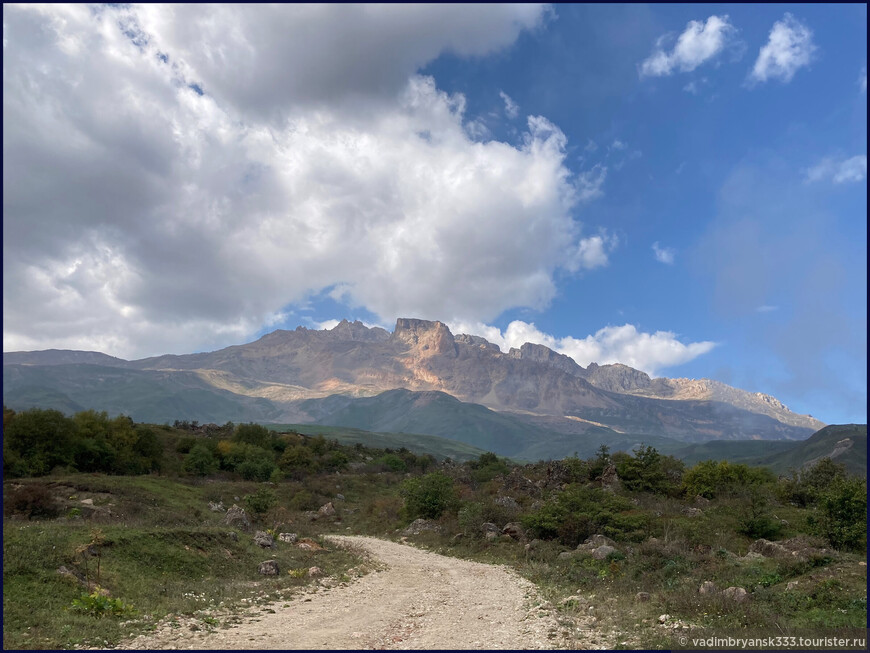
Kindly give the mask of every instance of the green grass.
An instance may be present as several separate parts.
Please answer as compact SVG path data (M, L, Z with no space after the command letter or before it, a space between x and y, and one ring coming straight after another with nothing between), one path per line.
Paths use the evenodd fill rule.
M240 498L256 485L251 483L229 483L194 486L160 478L75 476L52 480L56 490L74 487L77 498L105 492L109 498L95 499L94 505L114 503L112 520L102 523L73 519L27 521L6 519L4 526L4 648L69 648L79 644L112 645L131 633L142 632L167 614L199 614L205 626L218 606L240 605L243 598L275 599L308 582L307 578L293 578L287 571L318 566L328 575L338 576L359 561L353 554L328 544L325 552L310 552L280 542L277 549L264 550L253 543L251 534L239 533L237 541L230 535L231 529L221 523L222 514L207 510L207 496L219 493ZM71 609L73 601L85 593L85 587L56 573L61 565L84 572L86 560L77 550L91 541L94 527L100 529L104 537L100 559L100 585L110 590L112 596L136 608L136 618L93 617ZM268 578L258 574L257 565L267 559L277 559L282 575ZM301 535L318 537L318 532L302 521L293 530ZM88 576L96 578L96 558L87 558ZM123 514L123 505L145 507L134 514Z

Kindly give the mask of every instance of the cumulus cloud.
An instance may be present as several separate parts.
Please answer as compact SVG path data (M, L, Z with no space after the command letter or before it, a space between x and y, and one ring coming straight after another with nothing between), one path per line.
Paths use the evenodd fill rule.
M660 247L658 241L652 244L652 248L656 260L664 264L673 265L676 251L672 248L664 247Z
M604 233L599 235L581 239L572 257L566 266L569 271L574 272L583 269L589 270L606 266L609 262L608 255L618 244L618 237Z
M829 180L837 184L852 182L860 182L866 178L867 170L867 155L858 155L847 159L839 159L831 157L825 157L818 164L807 170L805 178L807 182L815 182Z
M585 367L594 362L600 364L621 363L655 376L660 370L688 362L710 351L716 346L716 342L706 341L683 344L672 331L658 331L652 334L638 331L635 325L607 326L584 338L567 337L557 338L541 331L533 324L518 320L510 323L504 332L495 327L480 323L454 323L449 326L454 332L478 335L499 346L504 353L513 347L518 348L526 342L543 345L572 358L580 365Z
M728 15L719 16L713 15L705 21L690 21L683 33L679 36L671 53L666 52L664 46L671 39L670 35L664 35L658 39L654 52L639 65L639 76L667 76L676 71L687 72L694 70L701 65L716 58L726 48L740 46L736 36L737 30L729 21Z
M508 95L504 92L500 90L499 95L503 101L505 106L505 114L508 118L513 119L517 118L519 114L519 107L515 101Z
M482 141L465 116L465 97L441 92L433 79L412 74L420 64L448 49L462 55L481 55L511 43L520 30L538 24L541 8L421 5L388 11L379 7L285 6L256 9L222 5L209 12L185 5L90 8L80 5L4 6L4 349L55 347L101 350L127 357L221 346L244 339L278 318L286 307L325 290L352 306L364 306L386 324L400 314L442 319L491 320L509 307L544 308L555 294L555 270L575 271L601 265L610 244L602 235L583 238L574 210L600 193L607 169L598 167L577 177L565 167L567 139L559 128L541 116L530 116L519 145Z
M770 79L778 79L785 83L790 82L797 70L811 63L816 47L812 41L812 31L793 17L790 13L786 13L782 20L775 22L769 36L769 40L760 50L749 79L754 82L764 82Z

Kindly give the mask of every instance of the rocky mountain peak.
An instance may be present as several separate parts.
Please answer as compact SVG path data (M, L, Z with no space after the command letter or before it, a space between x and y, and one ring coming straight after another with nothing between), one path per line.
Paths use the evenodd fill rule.
M500 348L496 344L488 342L485 338L478 336L466 334L458 334L454 336L455 343L458 343L478 347L496 352L500 352Z
M585 377L585 371L570 357L556 352L543 345L526 342L518 349L513 347L509 352L509 356L544 364L576 376Z
M456 356L456 345L452 334L447 326L443 322L408 318L398 318L394 331L390 338L391 342L400 342L408 345L419 354L429 356L437 354L452 356Z
M365 342L384 342L390 338L390 334L386 330L379 327L366 327L363 323L358 320L351 322L344 318L340 323L328 331L328 333L340 340L345 340Z

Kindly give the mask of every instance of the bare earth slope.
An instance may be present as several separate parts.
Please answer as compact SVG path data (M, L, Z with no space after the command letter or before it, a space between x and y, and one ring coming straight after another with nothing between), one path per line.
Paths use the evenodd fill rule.
M385 649L537 649L564 648L566 643L547 636L560 631L552 615L533 608L538 601L534 586L507 568L450 558L408 546L372 538L336 536L332 539L338 543L360 547L386 565L386 569L372 573L349 585L307 595L311 598L297 599L285 606L274 604L275 614L267 613L257 620L215 633L166 631L140 637L118 648L145 649ZM606 648L605 644L591 639L572 643L579 648Z

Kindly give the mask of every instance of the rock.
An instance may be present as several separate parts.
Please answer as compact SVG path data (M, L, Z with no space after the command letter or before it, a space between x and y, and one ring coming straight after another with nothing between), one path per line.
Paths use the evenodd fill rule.
M614 492L620 488L621 486L616 470L615 466L612 462L607 464L601 475L600 480L601 486L605 491Z
M694 498L694 503L697 505L708 505L710 502L710 500L700 495L696 495Z
M253 539L254 543L263 548L274 548L274 541L273 537L269 533L262 531L258 531L254 534Z
M587 599L581 596L577 595L571 595L561 600L560 605L567 606L584 606L588 603Z
M641 602L646 602L650 601L651 597L650 593L644 592L638 592L635 596L636 601Z
M799 584L797 580L793 580L788 583L785 590L789 591L793 590L797 588Z
M210 511L215 512L226 512L226 509L221 501L216 503L214 502L210 502L208 503Z
M493 523L489 522L481 523L481 530L484 532L492 532L499 533L499 528Z
M297 541L298 537L296 533L279 533L279 541L293 544Z
M418 535L425 531L443 532L443 529L436 521L419 518L413 522L402 532L404 536Z
M244 510L234 503L231 508L227 510L224 520L225 523L230 526L241 530L245 532L250 532L252 528L251 522Z
M521 540L525 538L525 532L521 524L517 522L511 522L506 524L502 530L503 534L507 535L516 540Z
M316 511L305 511L307 512L303 513L305 518L312 522L317 520L320 516L318 512Z
M598 560L603 560L613 553L617 551L617 549L611 546L607 545L603 545L596 548L592 551L592 557Z
M484 536L487 541L496 540L499 536L498 532L490 531L486 531Z
M574 557L574 553L569 551L559 552L558 558L564 560L570 559Z
M538 539L534 539L525 545L524 549L528 552L534 551L539 548L542 543L542 541Z
M791 553L786 547L781 544L763 539L758 539L750 545L749 552L757 553L765 557L787 557L791 555Z
M580 545L576 548L583 550L592 550L601 546L607 545L608 546L615 547L615 542L609 538L599 534L595 534L585 540L583 544Z
M238 539L238 535L235 531L231 531L226 534L232 539L232 540L237 542L239 538Z
M304 550L319 551L323 550L325 549L313 540L309 538L303 538L297 542L296 547Z
M275 576L279 575L279 568L278 564L276 560L266 560L268 561L261 562L258 567L258 572L262 575L271 576Z
M746 555L739 558L741 560L748 561L759 560L765 557L759 553L753 551L749 551Z
M663 624L670 620L671 619L671 615L667 614L663 614L658 617L658 623Z
M346 500L344 495L340 493L338 493L337 495L336 493L335 499L338 501L344 501Z
M328 502L319 508L317 512L318 516L329 517L336 515L336 511L332 503L333 502Z
M724 597L734 601L738 603L742 603L748 599L748 592L744 588L732 586L726 589L722 593Z
M509 496L500 496L495 499L494 503L499 506L506 508L512 511L520 511L520 506L516 500Z
M703 511L697 508L690 507L686 507L681 510L681 514L691 517L697 517L703 515Z
M704 581L701 585L698 592L702 595L713 595L717 593L718 589L714 583L710 581Z
M80 503L87 506L92 506L94 505L94 501L91 497L86 499L81 499Z
M322 570L318 567L314 566L309 568L307 573L308 577L312 578L322 576L323 574Z

